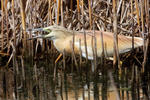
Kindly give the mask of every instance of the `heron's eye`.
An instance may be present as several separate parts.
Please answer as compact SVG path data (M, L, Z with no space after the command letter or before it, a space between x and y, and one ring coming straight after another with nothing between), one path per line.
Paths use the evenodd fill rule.
M52 31L49 29L44 30L49 33Z
M50 29L45 29L43 33L41 34L45 35L47 35L52 31Z
M44 31L49 33L53 30L46 28L42 30L44 30Z
M52 30L48 29L49 34Z

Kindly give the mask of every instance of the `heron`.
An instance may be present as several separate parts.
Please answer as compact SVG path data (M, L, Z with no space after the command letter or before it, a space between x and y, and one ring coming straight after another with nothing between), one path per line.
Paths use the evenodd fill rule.
M55 47L61 54L59 57L62 56L63 51L66 50L64 51L68 54L72 53L72 47L69 43L73 43L74 51L74 53L79 55L81 51L81 53L82 57L86 58L86 56L89 60L93 60L94 59L93 52L93 44L96 48L96 52L95 53L97 57L101 57L103 52L105 57L112 57L114 52L114 39L113 35L115 35L111 32L109 32L97 30L90 30L80 31L70 30L61 26L56 25L52 25L47 27L42 28L32 29L32 31L45 31L47 34L33 37L36 38L46 38L52 40ZM134 44L134 48L139 48L137 47L143 46L143 38L139 37L134 37L134 41L132 41L132 37L130 36L118 35L118 50L119 54L121 54L129 51L132 50L133 46L133 42ZM91 42L94 40L96 42ZM86 41L85 39L86 37Z

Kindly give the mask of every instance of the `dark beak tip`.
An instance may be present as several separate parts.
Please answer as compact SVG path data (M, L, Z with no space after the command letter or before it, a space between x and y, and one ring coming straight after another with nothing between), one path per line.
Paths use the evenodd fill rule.
M32 29L27 29L24 31L28 32L33 30Z

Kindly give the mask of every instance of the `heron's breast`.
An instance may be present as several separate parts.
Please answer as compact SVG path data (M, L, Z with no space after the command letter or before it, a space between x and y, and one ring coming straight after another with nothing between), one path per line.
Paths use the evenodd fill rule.
M71 53L72 51L72 46L71 48L72 44L71 46L72 40L71 38L66 38L64 39L59 39L53 40L54 45L57 50L62 53L65 49L66 54L67 53Z

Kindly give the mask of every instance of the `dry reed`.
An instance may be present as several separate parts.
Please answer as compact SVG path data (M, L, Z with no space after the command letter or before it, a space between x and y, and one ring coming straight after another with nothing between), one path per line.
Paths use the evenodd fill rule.
M125 65L123 66L128 67L132 67L131 71L132 75L132 80L126 82L126 88L132 83L132 92L135 98L139 98L139 91L140 89L139 82L143 77L137 76L140 74L149 74L148 70L150 49L150 35L149 18L150 20L149 11L149 0L130 0L130 2L123 0L73 0L69 1L57 0L24 0L1 0L1 7L0 16L1 14L0 23L1 30L0 37L0 56L8 56L6 66L13 66L14 73L18 73L14 77L14 81L16 82L16 77L19 72L19 65L17 65L17 58L21 59L21 64L22 80L25 80L27 76L25 73L25 62L22 60L26 58L24 51L30 52L32 59L36 57L39 59L41 59L37 57L44 55L51 59L51 62L56 60L58 53L54 47L51 42L39 39L35 40L32 40L28 42L27 38L35 36L40 34L44 34L44 32L38 33L38 32L34 34L25 32L26 28L31 28L42 27L55 24L61 25L67 28L71 28L74 30L80 30L78 29L88 30L92 29L95 30L99 30L114 31L114 66L117 62L119 67L121 66L120 61L121 57L119 57L117 43L117 33L125 35L132 36L132 44L134 41L134 36L142 36L144 40L144 44L143 49L144 54L141 55L135 51L133 52L138 55L132 55L135 62L131 63L131 57L129 60L131 66ZM73 60L71 64L75 63L76 66L84 66L88 65L88 56L86 34L84 30L84 40L80 40L80 58L74 54L74 41L70 45L72 48L72 60ZM105 67L107 60L102 57L101 61L96 57L97 55L96 39L93 32L93 40L92 47L94 59L94 65L99 67L99 60L102 64L103 62L102 67ZM63 60L55 64L53 71L54 75L53 81L55 81L57 77L58 66L63 62L63 69L68 69L66 65L71 63L67 60L68 58L66 53L64 50L63 56ZM43 84L42 81L38 81L37 65L34 63L34 71L35 79L38 84ZM86 59L82 59L81 41L84 41L86 55ZM122 73L125 70L126 75L124 78L129 78L129 70L123 68L121 69ZM103 53L104 53L103 33L100 33L102 43ZM142 71L137 69L141 67L137 67L136 62L140 65L142 64ZM89 99L90 97L90 88L89 86L88 91ZM66 91L66 99L68 99L68 95ZM19 85L16 83L15 88ZM41 91L43 87L39 87ZM39 96L43 96L42 92ZM18 93L17 88L15 93ZM136 87L134 82L138 85ZM135 92L138 94L134 95L134 93ZM134 50L134 45L132 45L132 46ZM28 46L30 49L32 50L28 50ZM120 78L118 75L118 81ZM75 69L79 70L78 67ZM128 54L129 56L132 54ZM42 58L46 58L45 56ZM19 1L19 3L16 2ZM127 57L124 58L127 59Z

